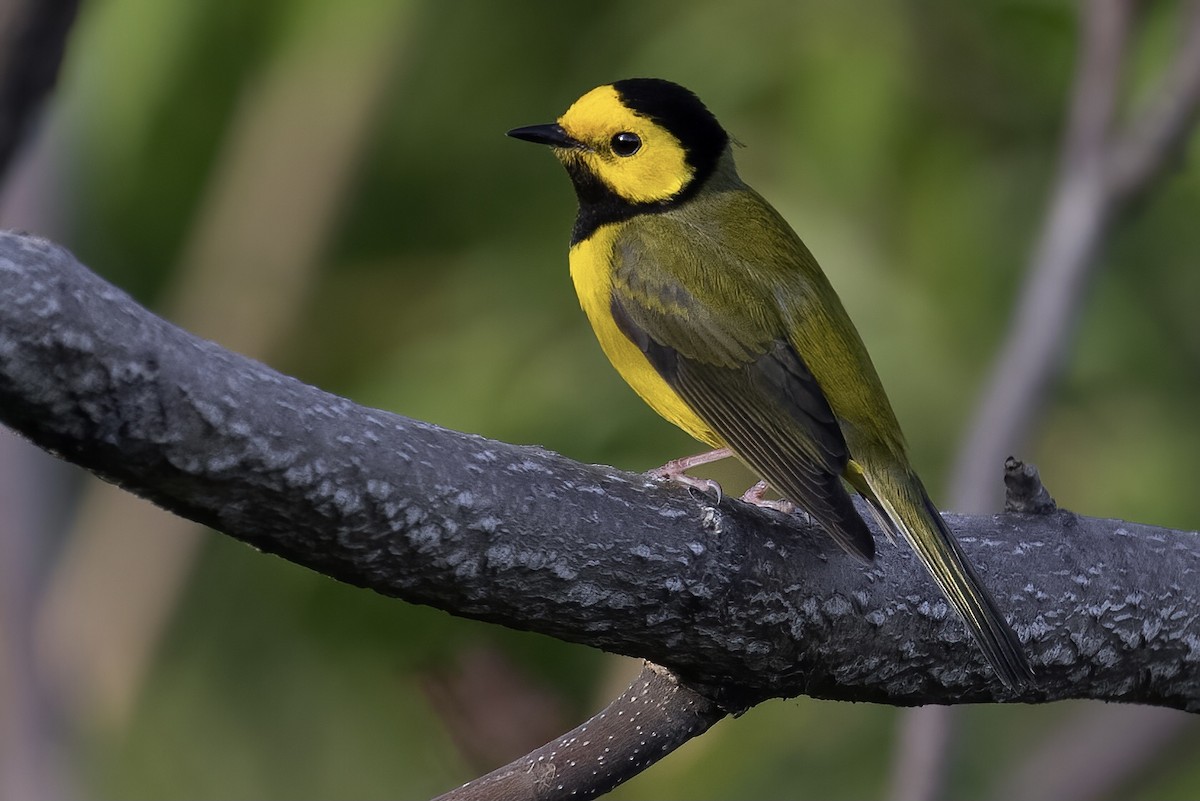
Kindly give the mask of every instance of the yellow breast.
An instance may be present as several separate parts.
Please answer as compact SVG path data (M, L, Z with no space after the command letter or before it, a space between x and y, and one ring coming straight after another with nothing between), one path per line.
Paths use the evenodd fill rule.
M603 351L620 375L651 408L664 418L699 440L715 448L725 446L720 437L708 427L658 374L641 351L619 329L611 312L613 246L620 225L603 225L591 236L570 248L570 270L580 303L592 326Z

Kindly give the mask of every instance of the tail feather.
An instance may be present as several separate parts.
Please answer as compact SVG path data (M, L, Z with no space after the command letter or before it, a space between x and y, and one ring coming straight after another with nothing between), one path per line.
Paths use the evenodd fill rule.
M869 481L872 492L867 499L892 530L902 534L936 582L949 602L964 620L977 643L1003 683L1011 690L1022 691L1035 683L1035 677L1021 644L976 573L917 478L909 472L905 479L886 488Z

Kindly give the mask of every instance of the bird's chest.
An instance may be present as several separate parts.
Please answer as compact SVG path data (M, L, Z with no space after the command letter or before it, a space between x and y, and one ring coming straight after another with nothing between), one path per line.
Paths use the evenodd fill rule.
M580 303L593 328L602 350L618 372L637 394L661 416L703 442L719 448L723 443L658 374L639 348L632 343L618 327L612 313L613 273L617 256L614 247L619 227L611 225L601 227L591 237L572 245L569 256L571 274Z

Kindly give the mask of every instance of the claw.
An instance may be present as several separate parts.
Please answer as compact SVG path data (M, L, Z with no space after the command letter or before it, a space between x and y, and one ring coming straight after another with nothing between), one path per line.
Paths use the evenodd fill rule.
M723 459L733 455L729 448L721 448L710 451L669 461L660 467L650 470L647 474L654 478L672 480L683 485L706 493L711 492L716 495L717 503L723 498L723 491L719 483L711 479L702 479L686 475L686 470Z
M717 501L718 505L723 497L723 490L720 484L714 480L710 479L698 478L679 473L679 474L663 477L692 489L705 493L714 493Z
M705 486L707 490L712 491L715 495L717 504L719 505L723 497L723 490L720 484L714 480L710 479L702 479L699 483Z
M770 488L766 481L761 480L745 491L741 497L741 501L757 505L764 501L765 492Z
M786 515L794 514L798 508L795 504L785 499L765 499L764 496L769 487L766 481L760 480L741 496L742 501L761 507L772 509Z

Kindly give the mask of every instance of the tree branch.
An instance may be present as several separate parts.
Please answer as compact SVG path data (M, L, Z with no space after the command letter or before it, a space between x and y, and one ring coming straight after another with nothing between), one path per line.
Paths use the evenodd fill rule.
M721 501L611 468L583 465L542 449L495 442L356 405L193 336L150 313L48 241L0 232L0 419L41 446L189 519L347 583L458 614L642 658L665 667L641 694L633 687L609 711L642 707L663 736L652 749L617 725L613 748L635 772L719 719L772 697L808 696L899 704L1093 698L1200 710L1200 649L1196 645L1200 587L1190 578L1200 566L1200 535L1060 512L1045 515L949 516L948 521L1026 643L1041 686L1018 700L1001 687L908 548L884 545L869 569L845 557L816 526L727 498ZM559 783L537 784L541 798L591 797L633 774L623 769L577 774L555 742L450 798L521 793L537 757L552 754ZM570 758L593 765L604 752L580 744Z
M561 737L499 769L439 797L435 801L522 801L526 799L568 798L583 801L598 796L630 778L728 715L726 711L682 682L667 670L646 662L631 686L600 713Z
M151 314L50 242L0 233L0 419L40 445L180 514L332 577L405 600L654 661L734 711L766 698L797 695L903 704L1010 700L907 548L885 547L869 569L843 557L815 527L726 498L719 504L681 488L604 467L582 465L541 449L499 443L356 405L201 340ZM1200 565L1200 535L1059 512L1050 515L948 516L950 524L1026 641L1042 685L1025 702L1088 697L1195 709L1200 705L1200 648L1195 648L1199 586L1188 578Z

